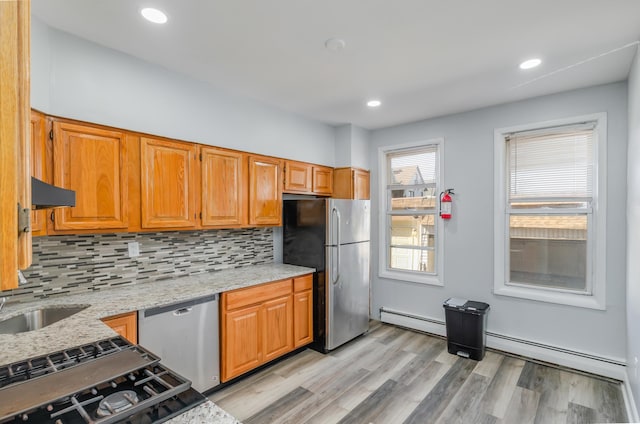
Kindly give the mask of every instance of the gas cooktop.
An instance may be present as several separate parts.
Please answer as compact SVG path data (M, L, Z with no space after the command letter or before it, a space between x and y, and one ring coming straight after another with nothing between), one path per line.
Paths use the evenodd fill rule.
M134 346L121 337L115 337L0 367L0 423L24 422L65 424L70 423L86 423L105 424L122 422L133 423L161 423L205 401L205 397L191 388L191 382L160 364L160 358L140 346Z

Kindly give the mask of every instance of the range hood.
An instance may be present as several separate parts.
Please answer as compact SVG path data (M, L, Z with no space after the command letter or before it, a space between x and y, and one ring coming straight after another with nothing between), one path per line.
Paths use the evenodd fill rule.
M31 179L32 187L32 209L42 209L58 207L71 207L75 206L75 191L57 187L44 182L36 178L32 177Z

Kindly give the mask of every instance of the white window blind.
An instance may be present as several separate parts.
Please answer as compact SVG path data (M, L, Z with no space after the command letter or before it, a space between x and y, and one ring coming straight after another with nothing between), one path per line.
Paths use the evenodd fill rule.
M437 167L436 162L437 146L431 146L425 148L396 152L388 155L389 166L388 181L388 186L408 186L421 185L434 186L436 182Z
M509 134L507 138L508 160L508 194L511 201L535 201L543 199L589 199L593 196L594 149L594 123Z

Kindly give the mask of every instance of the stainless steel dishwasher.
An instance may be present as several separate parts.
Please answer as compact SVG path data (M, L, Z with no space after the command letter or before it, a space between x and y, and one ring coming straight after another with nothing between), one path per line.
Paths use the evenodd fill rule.
M183 302L139 311L138 322L139 344L148 349L159 356L163 364L192 381L192 386L201 393L219 384L219 336L218 313L218 296L214 295Z

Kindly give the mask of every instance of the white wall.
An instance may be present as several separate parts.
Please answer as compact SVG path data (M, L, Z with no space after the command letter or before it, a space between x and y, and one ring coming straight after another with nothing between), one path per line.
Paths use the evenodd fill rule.
M50 114L184 140L333 166L335 158L335 139L333 127L244 98L231 95L210 85L49 27L34 17L32 23L32 107Z
M622 362L626 356L625 279L626 259L625 216L627 125L626 83L616 83L527 100L375 131L371 135L370 161L372 168L372 240L378 240L379 198L377 147L444 137L444 186L455 189L453 218L444 225L444 288L379 278L374 265L372 276L373 291L372 314L377 318L381 306L444 321L442 302L449 297L456 296L486 302L491 305L487 327L491 332L611 358ZM493 295L493 160L494 129L592 113L606 112L608 116L608 184L609 206L607 220L607 278L606 311L579 308ZM372 263L378 264L378 247L372 245Z
M627 164L627 297L626 309L627 313L627 356L629 365L627 371L628 378L637 407L640 411L640 372L637 362L640 357L640 262L637 258L640 258L640 52L637 52L629 75L628 86L628 104L629 134Z
M335 167L357 167L366 169L370 168L369 158L370 154L370 145L369 147L370 132L367 130L352 124L347 124L336 127L336 158Z

